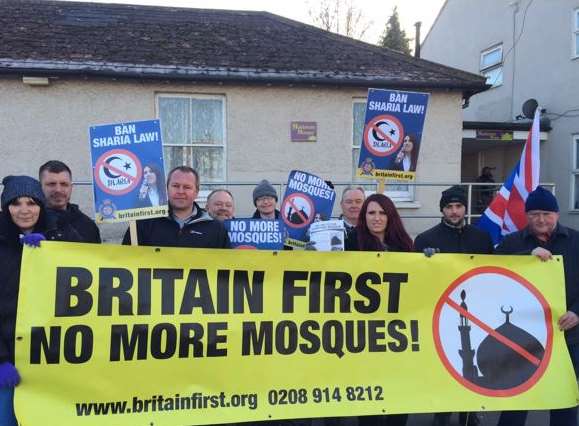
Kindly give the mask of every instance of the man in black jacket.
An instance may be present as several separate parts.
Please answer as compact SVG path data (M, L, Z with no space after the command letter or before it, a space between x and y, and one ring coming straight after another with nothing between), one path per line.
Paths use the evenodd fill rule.
M558 327L565 332L566 341L576 375L579 373L579 310L579 232L558 223L559 217L559 208L556 198L547 190L539 186L535 191L530 193L525 203L525 209L528 225L521 231L515 232L505 237L496 250L496 254L531 254L538 257L543 261L551 260L552 255L562 255L563 259L567 312L558 319ZM564 409L550 410L550 426L577 426L577 407ZM503 412L499 420L498 426L521 426L525 424L527 415L526 411Z
M72 174L70 169L65 163L55 160L51 160L42 165L39 170L39 180L41 184L43 192L46 198L48 221L48 228L56 231L66 229L72 230L75 234L73 241L92 243L100 243L101 239L99 229L93 220L79 210L78 205L70 203L72 191Z
M415 250L422 251L428 255L435 252L454 253L492 254L493 246L490 235L486 232L466 223L465 219L467 196L464 190L458 186L454 186L442 192L440 203L440 209L443 215L441 223L417 236L414 243ZM479 424L478 416L474 413L459 413L459 424L471 426ZM452 413L437 413L434 417L434 425L439 426L450 425L450 420Z
M195 202L199 189L199 180L198 173L189 166L180 166L175 168L169 173L167 181L168 190L169 216L165 217L137 221L137 231L138 245L149 246L183 247L202 248L231 248L230 242L226 231L222 223L213 219ZM122 244L127 244L131 243L129 230L126 231Z
M442 196L440 202L440 209L443 215L441 223L418 235L415 240L414 244L417 251L424 251L425 248L432 248L444 253L460 253L491 254L493 251L493 245L489 234L486 232L466 223L465 218L467 199L465 191L460 186L454 186L442 192Z

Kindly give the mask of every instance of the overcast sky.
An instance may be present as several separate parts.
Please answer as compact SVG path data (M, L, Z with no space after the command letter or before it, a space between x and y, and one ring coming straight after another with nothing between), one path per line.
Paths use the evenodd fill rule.
M353 4L362 10L366 18L372 24L363 41L376 43L394 6L397 5L402 26L409 37L414 38L414 23L422 20L422 39L423 39L445 0L382 0L378 2L374 0L352 0ZM312 23L308 13L311 8L315 8L319 1L313 0L292 0L288 1L274 0L80 0L84 1L156 5L201 8L210 8L240 10L249 10L268 11L292 19L308 23Z

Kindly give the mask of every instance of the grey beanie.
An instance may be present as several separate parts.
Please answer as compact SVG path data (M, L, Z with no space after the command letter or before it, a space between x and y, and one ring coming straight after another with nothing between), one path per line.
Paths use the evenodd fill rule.
M21 197L29 197L35 200L40 205L44 208L45 202L45 198L39 181L29 176L17 176L11 175L6 177L1 181L4 186L0 200L2 210L6 211L7 206L15 199Z
M274 197L277 203L278 197L275 189L269 182L269 181L264 179L254 188L253 193L253 197L254 205L256 205L256 200L261 197L265 196L269 196Z

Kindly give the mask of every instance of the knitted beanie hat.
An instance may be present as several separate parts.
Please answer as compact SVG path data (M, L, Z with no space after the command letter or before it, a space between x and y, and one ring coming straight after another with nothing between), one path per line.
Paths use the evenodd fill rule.
M8 205L14 200L20 197L29 197L33 199L41 206L45 206L45 198L40 183L34 178L27 176L17 176L11 175L6 177L2 180L2 184L4 185L0 200L1 207L3 211L6 211Z
M530 193L529 194L525 203L525 212L533 210L539 210L553 212L559 212L559 208L557 200L551 192L547 190L542 187L538 186L535 190Z
M442 192L442 195L440 201L440 210L441 210L450 203L460 203L466 207L467 205L467 197L466 193L462 187L455 185Z
M275 198L276 202L278 201L278 197L275 189L269 182L269 181L264 179L254 188L253 193L253 197L254 205L256 205L256 200L261 197L266 196L270 196Z

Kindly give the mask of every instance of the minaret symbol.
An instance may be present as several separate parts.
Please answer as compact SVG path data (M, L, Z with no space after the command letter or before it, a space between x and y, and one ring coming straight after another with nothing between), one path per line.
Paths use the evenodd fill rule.
M475 350L471 347L470 332L471 328L469 324L469 320L461 312L460 317L460 324L458 328L461 338L461 348L458 352L462 359L463 367L462 374L464 378L474 383L475 383L478 377L478 373L477 368L474 363ZM460 306L463 310L468 311L467 305L465 301L466 297L466 293L464 289L459 293L462 301Z

